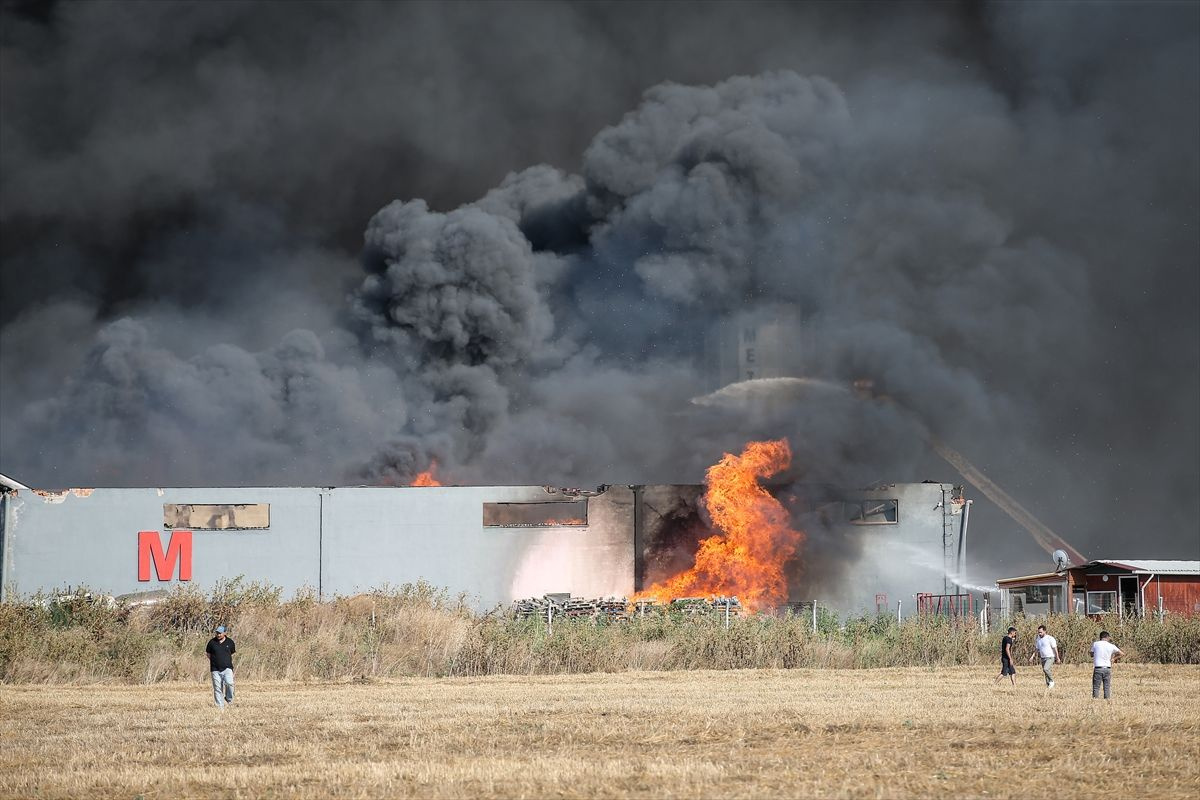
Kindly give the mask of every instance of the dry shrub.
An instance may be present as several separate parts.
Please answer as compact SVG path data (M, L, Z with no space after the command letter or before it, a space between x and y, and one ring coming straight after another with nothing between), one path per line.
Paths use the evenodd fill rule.
M811 616L752 615L732 618L655 613L622 622L585 618L555 620L552 632L543 619L516 619L502 612L475 615L463 599L419 582L321 602L308 590L284 602L277 588L233 579L206 594L193 587L179 587L154 604L121 608L83 590L58 601L40 597L0 604L0 682L57 683L100 681L136 683L206 679L205 644L215 623L227 624L238 648L238 676L255 680L327 680L515 674L591 673L636 670L863 668L992 664L998 657L999 632L981 636L975 621L926 616L898 623L889 615L838 620L828 613L819 614L815 632ZM1168 616L1166 620L1130 619L1105 623L1129 661L1200 664L1200 618ZM1088 649L1100 631L1100 623L1084 616L1017 619L1019 657L1031 652L1037 622L1047 623L1067 661L1086 662Z

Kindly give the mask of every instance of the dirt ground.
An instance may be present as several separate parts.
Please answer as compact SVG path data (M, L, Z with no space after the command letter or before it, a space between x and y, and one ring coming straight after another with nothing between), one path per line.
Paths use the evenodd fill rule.
M0 685L0 795L7 797L285 796L290 797L755 797L1080 797L1107 794L1192 798L1200 795L1200 667L1119 664L1115 670L1113 701L1091 700L1089 665L1060 666L1055 690L1045 690L1038 667L1022 669L1015 688L992 683L993 671L979 668L674 672L404 680L336 684L240 682L236 704L224 713L212 706L211 691L203 684L49 686Z

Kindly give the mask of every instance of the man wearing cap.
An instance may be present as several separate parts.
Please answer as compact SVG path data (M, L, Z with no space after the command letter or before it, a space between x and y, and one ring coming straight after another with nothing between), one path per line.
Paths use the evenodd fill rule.
M222 710L227 703L232 704L234 697L234 681L232 657L236 650L234 641L226 636L226 629L224 625L220 625L215 628L215 636L207 643L206 652L209 658L215 705Z

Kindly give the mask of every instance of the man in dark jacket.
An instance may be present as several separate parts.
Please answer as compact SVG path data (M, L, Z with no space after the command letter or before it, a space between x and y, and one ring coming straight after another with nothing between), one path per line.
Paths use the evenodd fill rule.
M226 635L226 626L220 625L215 628L215 636L207 643L206 652L209 658L215 704L223 709L227 703L232 704L234 697L234 681L232 657L236 650L234 641Z

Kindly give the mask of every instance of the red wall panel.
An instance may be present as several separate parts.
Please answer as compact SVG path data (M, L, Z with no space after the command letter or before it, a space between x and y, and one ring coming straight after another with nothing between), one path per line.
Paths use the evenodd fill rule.
M1156 576L1145 589L1147 612L1157 611L1158 597L1160 593L1163 599L1163 609L1170 613L1186 615L1200 614L1200 577L1171 575L1167 576Z

